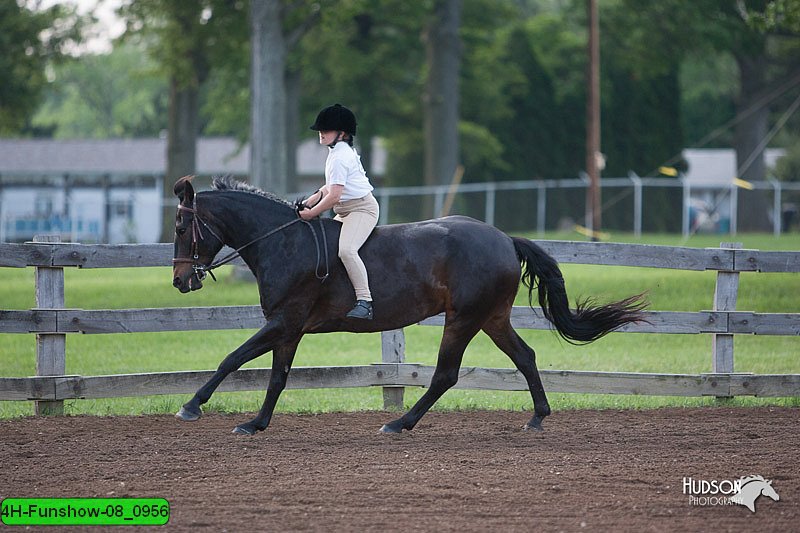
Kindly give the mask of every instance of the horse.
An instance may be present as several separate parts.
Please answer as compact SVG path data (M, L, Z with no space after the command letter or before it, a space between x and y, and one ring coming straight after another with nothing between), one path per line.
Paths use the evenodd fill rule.
M769 497L774 501L779 501L780 497L772 486L772 481L767 479L760 475L741 477L738 483L740 487L736 494L730 497L731 502L747 507L751 512L755 513L755 503L757 498L762 495Z
M239 254L256 278L266 325L226 357L212 376L175 415L184 422L200 419L202 408L225 377L253 359L272 350L272 369L263 405L255 418L234 428L233 433L253 435L269 426L277 400L285 386L300 339L306 334L343 331L360 333L393 330L414 324L434 315L445 313L445 323L435 370L429 387L412 408L401 417L382 426L383 434L412 430L421 418L446 391L456 384L464 352L471 339L482 329L510 359L526 380L534 405L534 416L522 427L541 431L543 419L552 413L536 366L535 353L513 329L510 317L521 279L527 288L531 308L535 290L544 315L564 339L575 344L589 343L626 324L643 321L644 297L640 294L602 306L589 299L578 301L575 310L570 310L563 277L556 261L530 240L509 236L492 226L466 216L452 216L419 222L377 226L360 250L369 274L374 310L372 321L344 317L355 303L354 289L337 254L340 222L325 217L306 222L297 215L297 205L227 176L213 177L210 191L195 192L190 176L178 179L173 190L179 201L176 216L172 283L182 294L202 288L205 274ZM224 244L235 250L234 254L213 263Z

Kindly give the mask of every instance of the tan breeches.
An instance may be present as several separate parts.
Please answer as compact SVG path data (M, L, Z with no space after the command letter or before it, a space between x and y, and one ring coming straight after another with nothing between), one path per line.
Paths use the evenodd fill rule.
M340 202L334 206L335 219L341 221L342 225L339 243L339 256L344 265L355 290L356 300L372 301L366 268L358 253L359 250L371 233L378 221L379 208L376 200L371 193L362 198Z

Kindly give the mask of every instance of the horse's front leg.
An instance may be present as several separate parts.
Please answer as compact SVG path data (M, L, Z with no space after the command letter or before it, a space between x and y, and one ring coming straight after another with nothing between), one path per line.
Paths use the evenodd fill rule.
M243 365L265 353L285 341L284 329L279 320L271 321L238 348L227 356L221 363L209 381L198 390L190 401L183 405L175 417L185 421L193 421L199 419L202 415L201 405L205 404L224 379L231 373L237 370Z
M301 336L286 344L276 347L273 351L273 362L271 374L265 400L257 416L249 422L236 426L232 433L247 435L253 435L258 431L263 431L268 427L278 399L285 386Z

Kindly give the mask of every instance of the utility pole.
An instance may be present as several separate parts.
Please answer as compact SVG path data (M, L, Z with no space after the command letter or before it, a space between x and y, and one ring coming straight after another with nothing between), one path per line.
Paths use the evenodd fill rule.
M587 8L589 31L588 46L587 91L586 150L586 171L590 180L586 201L586 224L592 232L592 240L597 240L596 234L601 230L601 211L600 169L602 162L602 155L600 151L600 99L599 32L599 20L597 0L587 0Z

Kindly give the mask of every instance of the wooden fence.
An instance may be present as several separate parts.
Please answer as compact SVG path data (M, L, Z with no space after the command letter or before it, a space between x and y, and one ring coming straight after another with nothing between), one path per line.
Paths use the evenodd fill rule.
M261 328L265 321L258 306L104 310L64 309L64 267L103 268L171 265L172 244L132 245L87 245L57 242L56 238L42 237L29 244L0 244L0 267L35 267L36 308L28 310L0 310L0 333L36 334L36 377L0 377L0 400L34 400L38 414L63 412L63 400L192 393L210 378L213 371L188 371L97 376L65 375L66 336L73 333L102 334L185 330L190 325L193 330ZM712 373L695 374L659 374L559 370L541 371L545 389L554 392L732 397L741 395L787 397L800 396L800 374L761 375L734 372L734 336L743 334L800 336L800 313L759 313L736 310L740 272L800 272L800 252L746 250L733 243L706 249L629 244L556 241L536 241L540 246L562 263L648 267L717 272L713 310L696 312L650 311L645 314L650 323L630 324L619 331L635 333L710 334L712 341ZM286 385L291 388L383 387L385 407L402 407L404 386L428 386L434 367L405 362L403 330L382 332L382 362L363 366L294 368ZM457 388L516 391L528 389L523 377L514 369L463 367ZM269 380L270 369L243 369L229 376L220 387L221 391L264 390ZM512 318L515 328L550 329L539 308L514 307ZM421 325L443 325L443 315L427 318Z

